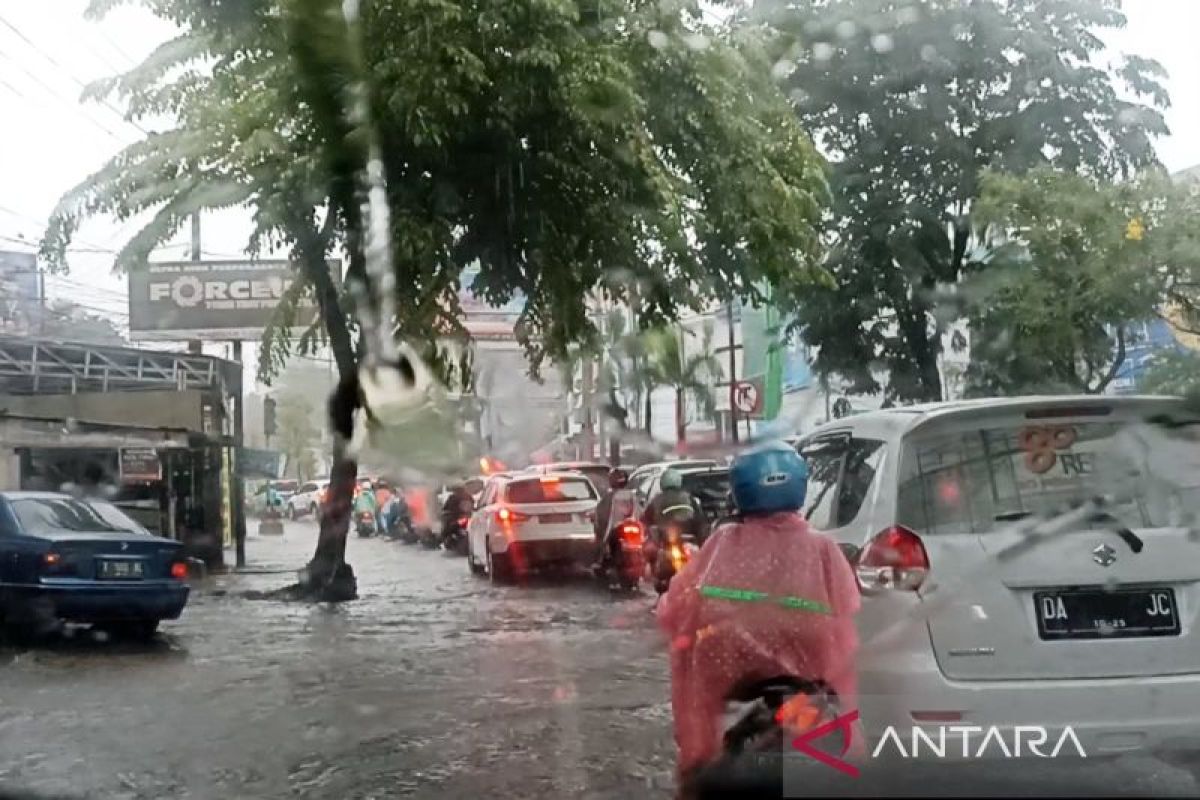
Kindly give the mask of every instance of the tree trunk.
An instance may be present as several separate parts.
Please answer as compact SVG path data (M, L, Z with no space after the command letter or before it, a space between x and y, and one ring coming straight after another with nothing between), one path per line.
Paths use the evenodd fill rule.
M645 392L644 401L644 428L647 436L652 438L653 434L652 429L652 401L653 387L647 387Z
M686 450L686 431L685 408L685 391L681 388L677 388L675 402L675 422L677 449L681 454Z
M941 341L931 340L928 333L925 312L919 303L906 314L898 314L901 330L917 366L916 375L917 384L915 396L902 398L922 402L942 401L942 383L937 361Z
M333 432L333 459L327 496L319 514L320 527L314 556L302 571L296 589L302 598L330 602L349 600L357 597L356 580L352 569L345 561L346 543L350 524L354 487L357 476L357 463L346 453L347 442ZM326 248L336 210L331 208L323 230L318 234L307 224L304 229L309 235L300 241L301 264L314 289L323 324L327 332L340 379L337 392L345 393L356 387L356 358L345 315L340 306L337 290L325 260Z

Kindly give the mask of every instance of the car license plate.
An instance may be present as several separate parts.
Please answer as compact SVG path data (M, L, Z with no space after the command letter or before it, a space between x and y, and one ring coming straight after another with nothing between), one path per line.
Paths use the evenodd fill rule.
M1035 592L1034 601L1040 637L1046 640L1179 636L1180 626L1174 592L1172 588L1140 588L1136 589L1089 589Z
M99 560L98 565L98 574L101 579L120 580L127 580L142 579L144 575L144 565L141 561L119 560Z
M568 513L552 513L548 514L543 514L539 515L539 522L547 524L561 524L570 523L572 520L572 515Z

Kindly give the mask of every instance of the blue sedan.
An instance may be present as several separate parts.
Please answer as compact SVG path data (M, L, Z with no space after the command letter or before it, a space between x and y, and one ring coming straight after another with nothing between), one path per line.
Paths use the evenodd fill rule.
M118 635L144 639L152 638L161 620L179 618L189 596L187 564L183 561L180 543L151 534L109 502L46 492L0 492L0 618L7 626L30 633L48 628L62 621L96 624Z

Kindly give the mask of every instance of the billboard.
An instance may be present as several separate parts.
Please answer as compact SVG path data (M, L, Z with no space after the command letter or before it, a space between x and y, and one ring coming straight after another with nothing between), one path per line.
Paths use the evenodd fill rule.
M6 251L0 251L0 327L28 330L30 320L37 314L41 307L42 293L41 276L37 268L36 257L33 253Z
M525 297L518 292L503 306L491 306L484 298L475 296L473 285L480 273L479 267L474 265L462 269L457 299L463 312L463 324L473 340L515 341L514 328L525 304Z
M129 272L129 296L130 338L136 341L201 339L218 340L258 340L271 319L281 299L295 279L295 267L287 260L241 261L157 262ZM308 294L298 302L295 324L297 335L317 318L316 300ZM340 261L330 260L330 270L340 280Z

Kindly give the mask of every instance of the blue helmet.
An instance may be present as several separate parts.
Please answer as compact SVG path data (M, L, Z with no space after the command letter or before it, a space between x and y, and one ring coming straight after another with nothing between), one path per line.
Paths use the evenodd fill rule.
M745 450L733 462L730 475L735 506L743 514L764 514L782 511L794 511L802 507L806 497L808 474L808 466L795 449L782 442L770 442Z

